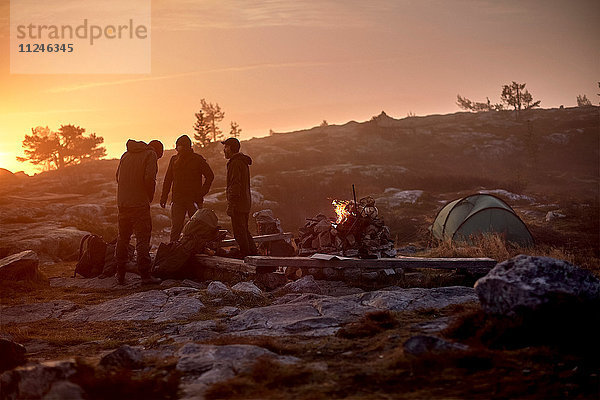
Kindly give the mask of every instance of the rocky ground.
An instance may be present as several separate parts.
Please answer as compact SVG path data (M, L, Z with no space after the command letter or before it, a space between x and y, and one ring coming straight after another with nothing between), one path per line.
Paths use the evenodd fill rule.
M1 399L26 398L134 398L371 398L375 397L438 398L542 397L585 398L598 393L598 305L600 301L600 281L587 271L553 259L521 256L500 264L473 287L406 288L392 287L368 291L338 282L316 281L309 275L268 293L247 281L232 286L216 281L167 280L156 286L141 286L138 275L128 273L126 287L116 285L115 277L86 279L72 277L73 262L39 266L42 275L26 281L7 280L12 268L36 265L35 256L28 252L20 261L2 262L2 306L0 310L0 344L3 356L0 379Z

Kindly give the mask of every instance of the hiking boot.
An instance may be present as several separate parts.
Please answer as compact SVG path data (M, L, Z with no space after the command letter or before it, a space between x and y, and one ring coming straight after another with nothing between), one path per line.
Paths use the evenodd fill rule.
M117 281L119 285L124 285L125 283L125 279L126 269L124 265L117 265L116 272Z
M153 277L149 275L144 275L146 276L142 276L141 281L142 285L160 284L162 281L161 279Z

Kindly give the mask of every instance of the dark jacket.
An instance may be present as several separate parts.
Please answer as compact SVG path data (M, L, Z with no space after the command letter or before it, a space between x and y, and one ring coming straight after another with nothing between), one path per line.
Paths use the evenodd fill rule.
M117 196L117 201L118 207L135 207L148 206L152 201L154 196L156 175L158 170L156 152L144 142L128 139L126 146L127 150L122 156L116 174L116 178L118 183Z
M161 203L166 203L170 191L172 186L172 202L188 202L192 201L201 205L204 197L208 192L214 179L214 175L212 170L204 158L191 150L189 152L176 155L171 157L167 171L164 178L161 199Z
M242 153L236 153L227 161L227 187L226 191L229 211L242 212L246 213L250 212L251 204L250 178L249 167L252 163L252 159L248 156Z

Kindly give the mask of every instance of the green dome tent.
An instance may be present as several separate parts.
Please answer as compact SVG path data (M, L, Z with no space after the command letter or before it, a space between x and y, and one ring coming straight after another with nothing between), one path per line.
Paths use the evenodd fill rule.
M486 194L474 194L448 203L438 212L432 227L432 233L435 238L443 240L467 241L470 236L485 233L497 233L503 235L507 241L516 243L522 246L528 246L534 243L533 237L524 223L516 214L512 208L502 200L492 195Z

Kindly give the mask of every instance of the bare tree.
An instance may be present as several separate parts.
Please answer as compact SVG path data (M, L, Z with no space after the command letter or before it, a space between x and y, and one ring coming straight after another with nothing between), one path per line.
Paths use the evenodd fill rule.
M61 125L57 132L52 131L47 127L40 127L32 128L32 135L26 135L22 143L24 149L25 157L16 157L19 162L29 162L35 165L41 165L46 169L50 169L54 168L58 169L68 165L80 163L87 160L92 160L101 158L106 155L106 149L100 146L105 140L94 133L84 137L85 129L74 125L68 125Z

